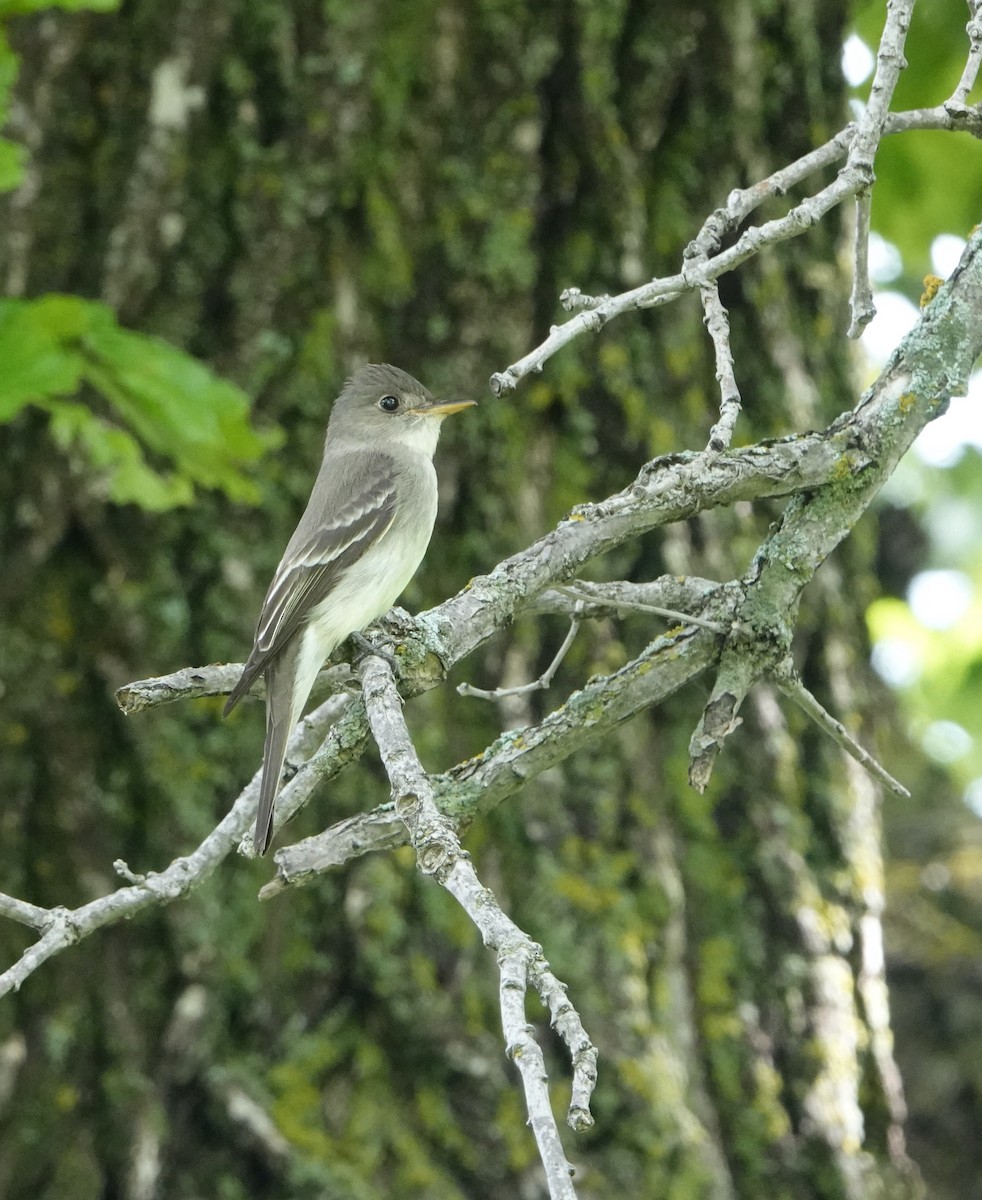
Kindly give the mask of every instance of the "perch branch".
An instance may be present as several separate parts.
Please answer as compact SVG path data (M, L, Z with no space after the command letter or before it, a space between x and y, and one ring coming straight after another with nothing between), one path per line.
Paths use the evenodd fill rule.
M880 378L851 413L843 414L825 431L794 436L716 455L681 453L647 463L628 490L578 509L548 534L413 623L395 614L409 667L407 695L436 685L448 668L508 622L550 587L568 582L591 559L647 530L738 500L795 494L779 530L760 550L757 567L769 582L753 589L756 604L744 603L739 610L739 628L766 633L776 613L794 614L794 600L819 563L858 518L918 432L945 408L949 396L963 393L971 369L982 348L982 233L975 231L957 267L894 354ZM233 848L255 815L258 776L241 794L226 817L195 851L166 868L70 912L52 910L39 939L0 979L0 995L18 986L47 958L104 925L129 917L152 904L168 903L202 881ZM980 132L982 119L976 108L954 117L941 107L887 118L885 129L942 128ZM357 720L346 713L347 735L324 750L317 770L332 774L365 743ZM699 632L690 640L708 643L707 665L716 654L715 641ZM352 825L346 834L353 845L363 833ZM849 146L846 138L834 153L836 157ZM15 904L1 910L13 918ZM761 596L769 601L759 613Z
M209 696L227 695L239 680L244 664L213 664L209 666L185 668L164 676L131 682L116 690L115 697L118 706L125 715L132 715L149 708L176 701ZM315 702L335 691L351 678L351 672L346 663L327 668L320 673L311 694ZM261 675L249 691L250 696L265 699L265 680Z

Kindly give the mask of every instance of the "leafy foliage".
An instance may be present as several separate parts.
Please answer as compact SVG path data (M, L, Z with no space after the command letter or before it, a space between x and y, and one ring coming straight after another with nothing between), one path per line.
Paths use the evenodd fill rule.
M43 9L60 8L68 11L91 10L105 12L115 10L120 0L0 0L0 21L13 17L31 14ZM0 138L0 193L14 189L22 181L25 164L25 155L22 147L7 138ZM9 43L2 29L0 29L0 127L5 123L12 91L18 72L19 60Z
M77 297L53 295L34 301L0 300L0 360L5 365L0 385L0 424L13 420L27 405L34 405L49 413L51 434L61 449L80 458L97 476L107 499L158 511L192 501L195 485L218 488L237 501L257 502L259 489L241 470L277 439L271 432L261 436L249 426L247 397L240 389L219 379L199 362L161 340L121 329L108 306ZM0 0L0 19L30 14L43 8L112 11L119 0ZM22 146L0 137L0 192L14 190L23 180L26 159ZM0 125L5 121L20 61L0 28ZM72 397L87 383L109 401L111 419ZM167 471L149 460L150 454L171 463Z
M135 503L152 511L190 502L195 486L219 488L236 501L255 502L260 493L243 471L275 438L255 432L248 421L249 400L239 389L217 377L200 363L157 338L121 329L107 305L70 296L50 295L34 301L0 300L0 360L5 364L0 389L0 422L9 422L31 403L49 413L52 437L63 450L77 455L100 477L107 498L118 503ZM109 401L109 417L73 397L87 383ZM151 458L169 461L170 469L161 468Z

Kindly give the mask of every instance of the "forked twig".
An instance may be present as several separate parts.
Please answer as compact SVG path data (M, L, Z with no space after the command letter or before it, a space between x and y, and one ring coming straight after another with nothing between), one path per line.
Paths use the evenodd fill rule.
M457 690L460 695L491 700L512 696L523 695L539 690L546 690L550 686L555 675L573 643L581 623L582 601L578 601L565 638L550 664L537 679L529 683L506 688L482 689L465 682L458 685Z

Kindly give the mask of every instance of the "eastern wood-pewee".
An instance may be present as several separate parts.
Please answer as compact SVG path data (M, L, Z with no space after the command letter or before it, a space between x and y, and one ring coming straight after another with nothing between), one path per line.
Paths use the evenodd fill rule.
M429 544L437 509L437 481L432 461L443 418L476 402L437 402L427 389L404 371L384 363L363 366L345 384L330 414L322 463L307 505L266 594L249 659L224 708L226 716L263 672L266 684L266 732L262 778L254 839L257 851L263 855L271 837L273 811L290 734L299 719L320 668L339 644L387 611L412 578Z

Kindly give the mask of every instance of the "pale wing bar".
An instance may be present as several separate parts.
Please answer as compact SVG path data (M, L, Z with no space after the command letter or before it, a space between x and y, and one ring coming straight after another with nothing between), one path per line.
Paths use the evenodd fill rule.
M252 685L271 657L279 651L300 628L315 606L328 595L345 569L360 558L365 551L386 532L394 520L396 495L394 474L387 470L339 513L330 525L316 531L296 552L285 557L271 585L264 603L254 646L240 678L228 698L223 712L227 715Z

